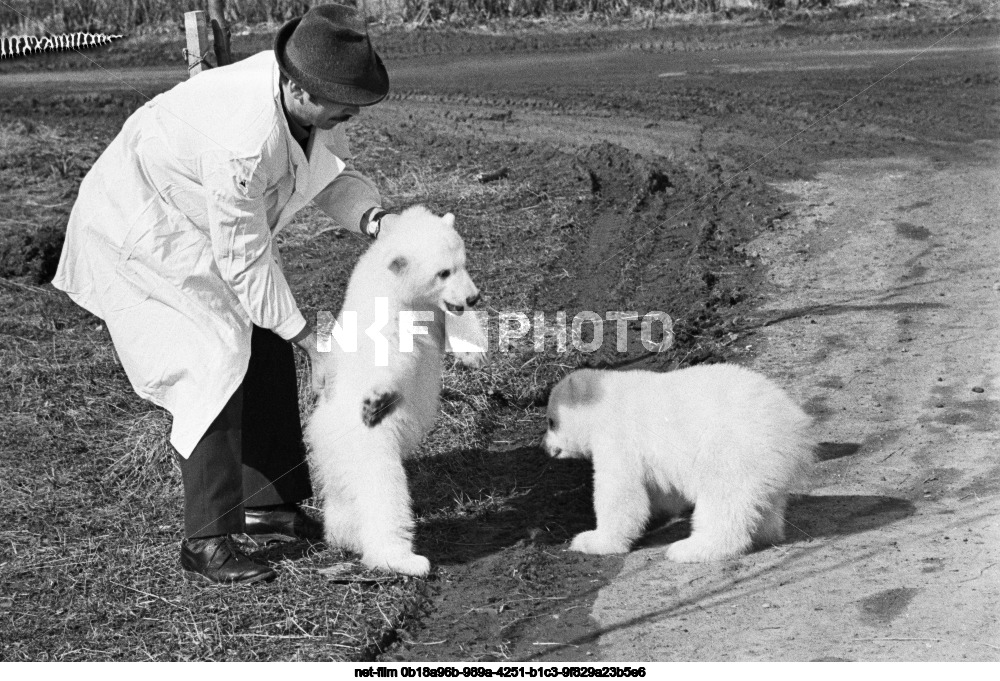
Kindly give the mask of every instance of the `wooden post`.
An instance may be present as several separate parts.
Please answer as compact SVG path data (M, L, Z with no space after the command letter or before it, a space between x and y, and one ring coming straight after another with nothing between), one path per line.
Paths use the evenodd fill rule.
M203 61L202 59L208 52L207 24L204 10L185 12L186 52L186 60L190 78L211 66Z
M225 17L225 0L209 0L209 9L213 38L213 44L217 66L224 66L232 63L230 48L230 39L231 35Z

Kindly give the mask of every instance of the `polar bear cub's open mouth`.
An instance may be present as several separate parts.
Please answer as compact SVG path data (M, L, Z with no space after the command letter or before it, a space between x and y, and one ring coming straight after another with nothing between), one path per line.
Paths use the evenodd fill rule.
M480 300L480 293L467 270L464 242L454 227L455 217L451 212L439 217L419 205L405 211L394 227L384 231L375 247L385 250L395 287L393 299L412 310L440 309L444 314L442 321L446 337L446 348L463 365L482 368L487 362L488 339L482 318L470 310Z
M432 305L446 312L461 313L478 302L480 295L467 270L464 243L454 228L454 215L449 213L439 217L420 207L414 207L404 212L399 223L380 237L391 257L389 268L396 277L397 300L408 300L416 305Z

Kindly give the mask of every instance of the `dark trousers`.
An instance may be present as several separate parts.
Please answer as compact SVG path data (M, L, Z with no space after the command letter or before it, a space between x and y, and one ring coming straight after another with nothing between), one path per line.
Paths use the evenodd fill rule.
M253 327L249 366L243 382L196 446L190 457L180 462L184 490L185 534L187 538L204 537L244 532L244 508L299 502L312 496L299 412L294 356L291 344L267 329Z

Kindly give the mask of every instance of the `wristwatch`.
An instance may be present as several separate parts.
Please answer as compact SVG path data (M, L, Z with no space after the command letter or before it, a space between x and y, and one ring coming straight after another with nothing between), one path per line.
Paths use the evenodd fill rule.
M366 235L373 239L377 238L381 228L381 219L389 213L376 205L363 214L360 221L360 229L361 233Z

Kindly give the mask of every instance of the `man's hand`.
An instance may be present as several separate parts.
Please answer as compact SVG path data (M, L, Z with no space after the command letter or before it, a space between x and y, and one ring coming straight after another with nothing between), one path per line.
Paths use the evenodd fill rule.
M290 341L307 353L309 358L311 377L311 387L314 393L320 394L326 386L326 360L329 353L321 353L318 349L317 336L311 326L307 323L303 330Z

